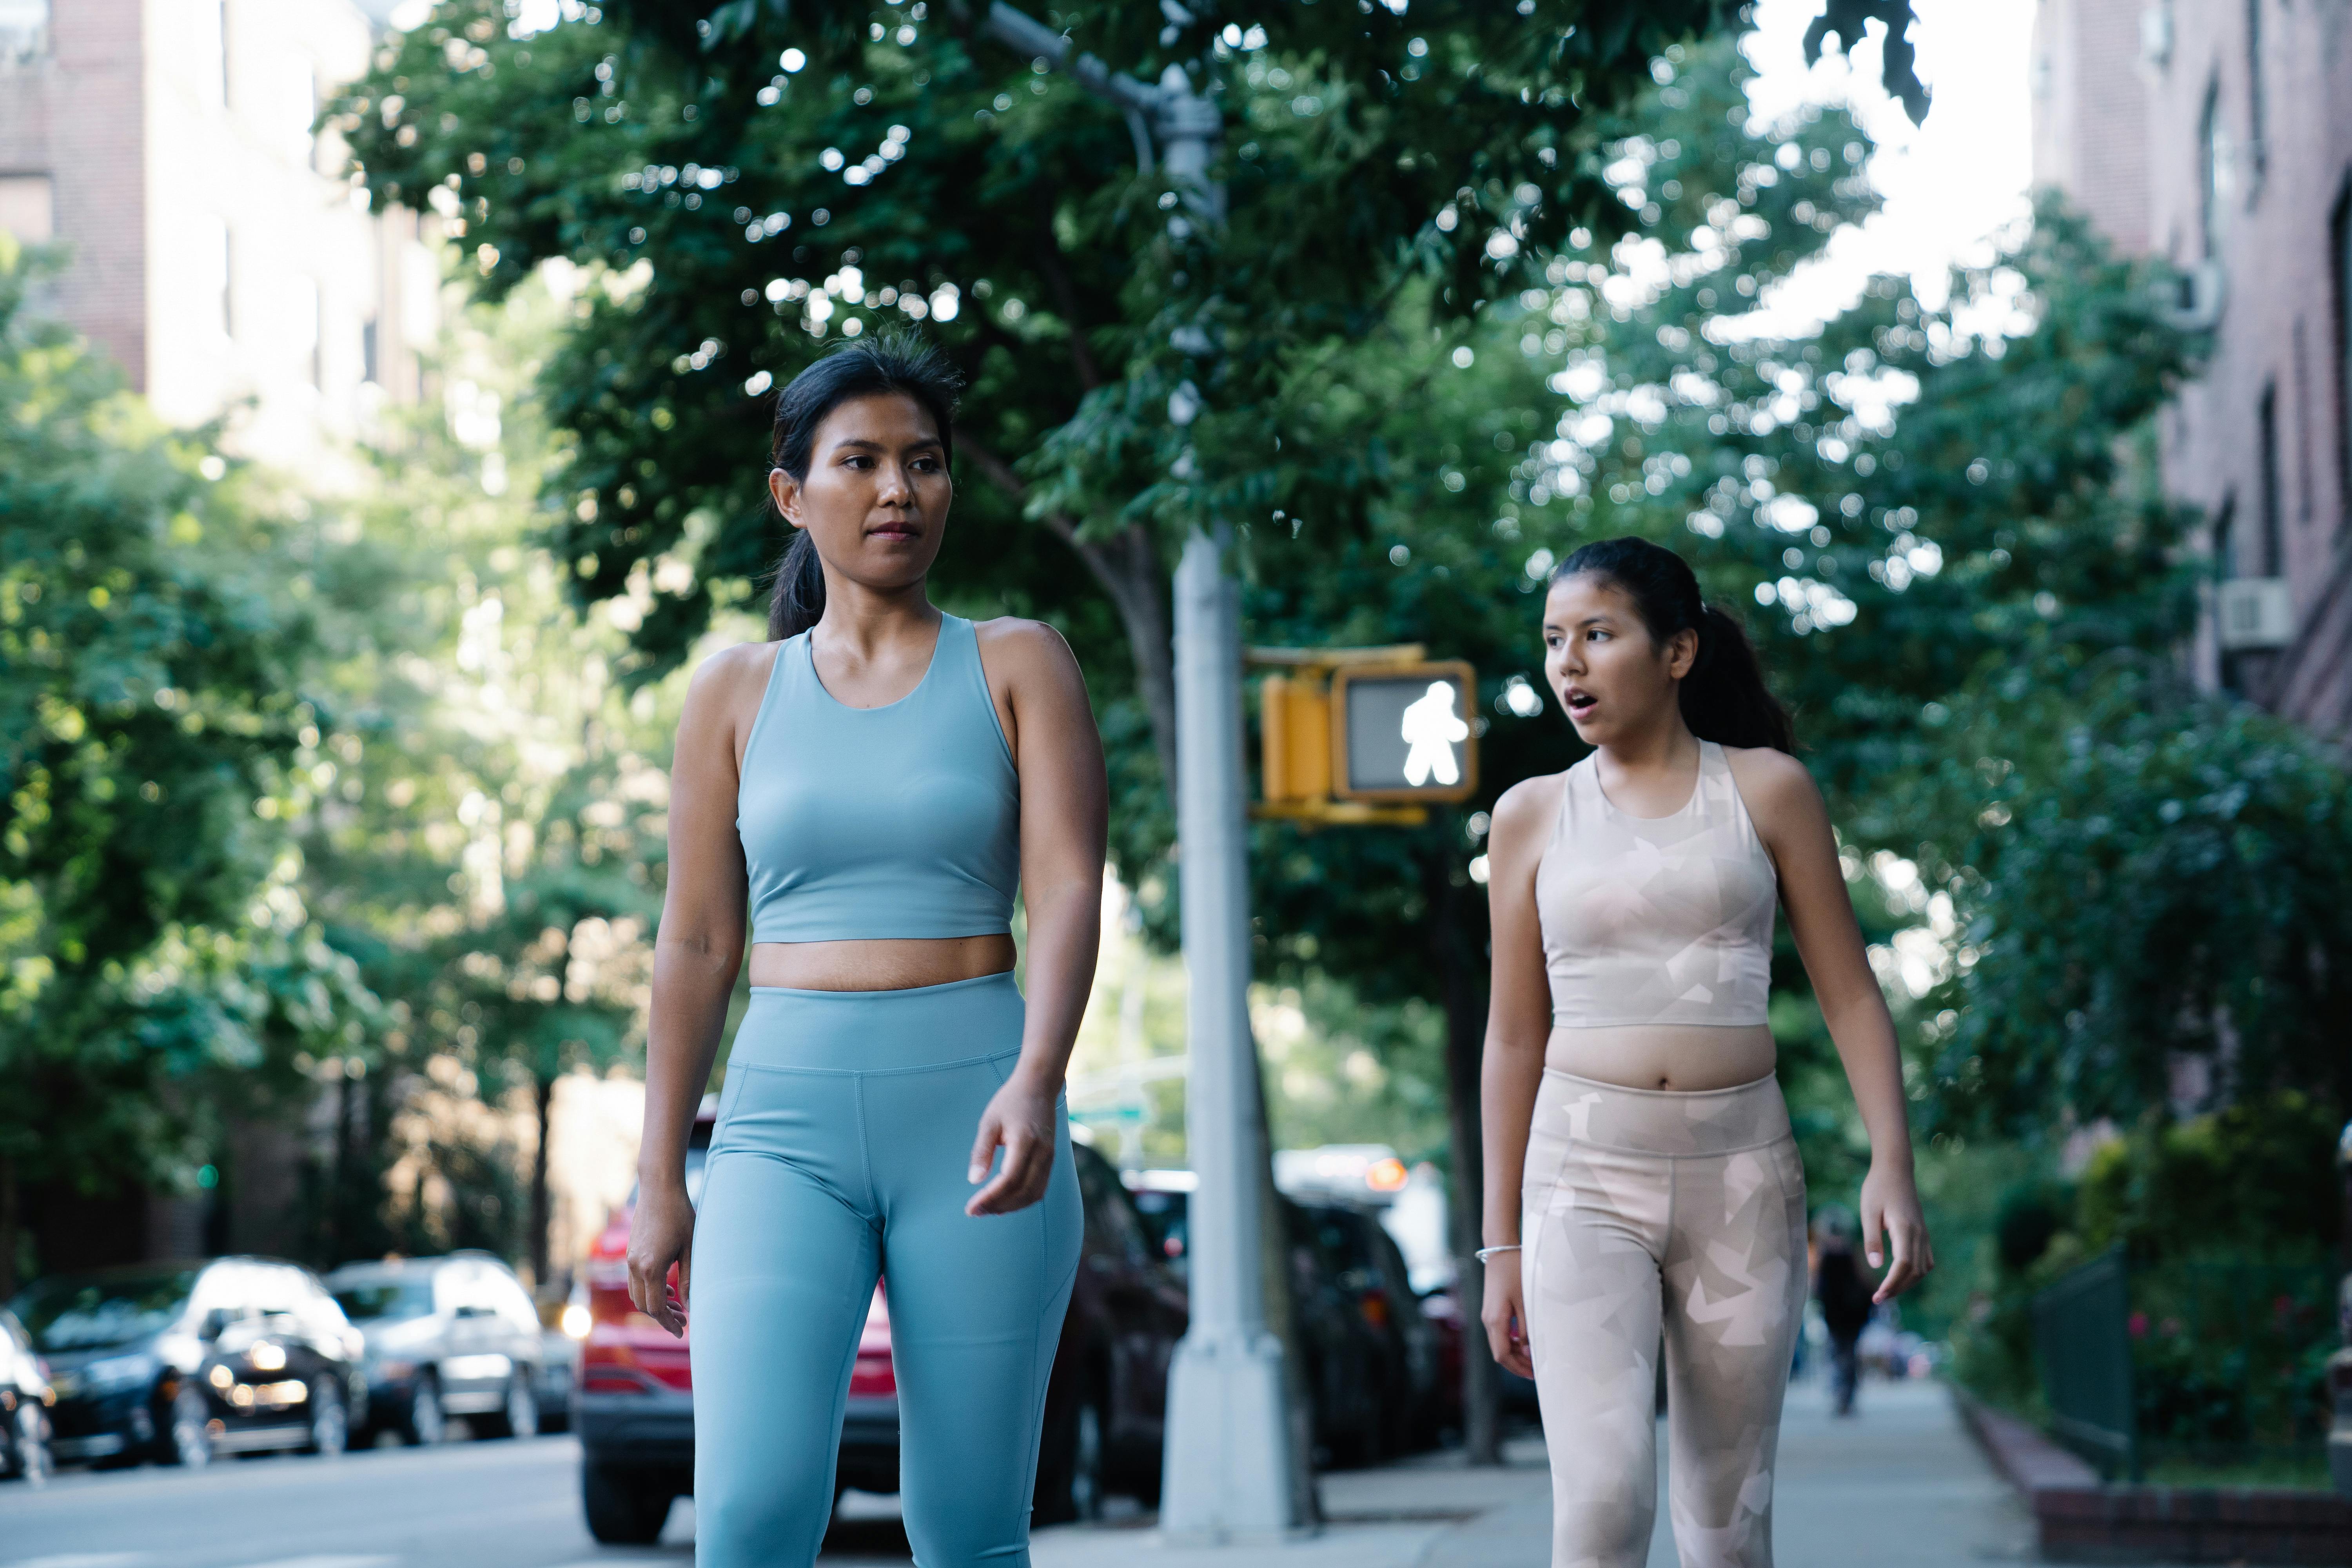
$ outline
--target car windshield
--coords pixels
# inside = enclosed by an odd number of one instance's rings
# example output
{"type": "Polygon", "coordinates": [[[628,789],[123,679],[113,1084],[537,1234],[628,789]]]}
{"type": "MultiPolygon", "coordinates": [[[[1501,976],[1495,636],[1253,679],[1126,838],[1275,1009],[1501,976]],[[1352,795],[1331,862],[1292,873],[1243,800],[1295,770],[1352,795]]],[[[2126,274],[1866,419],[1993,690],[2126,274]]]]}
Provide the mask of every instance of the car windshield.
{"type": "Polygon", "coordinates": [[[14,1300],[10,1307],[42,1352],[55,1353],[109,1348],[159,1331],[174,1320],[194,1286],[198,1273],[193,1269],[137,1275],[60,1277],[35,1283],[14,1300]]]}
{"type": "Polygon", "coordinates": [[[430,1314],[433,1310],[433,1293],[430,1279],[383,1279],[338,1285],[331,1290],[335,1300],[352,1322],[412,1319],[430,1314]]]}

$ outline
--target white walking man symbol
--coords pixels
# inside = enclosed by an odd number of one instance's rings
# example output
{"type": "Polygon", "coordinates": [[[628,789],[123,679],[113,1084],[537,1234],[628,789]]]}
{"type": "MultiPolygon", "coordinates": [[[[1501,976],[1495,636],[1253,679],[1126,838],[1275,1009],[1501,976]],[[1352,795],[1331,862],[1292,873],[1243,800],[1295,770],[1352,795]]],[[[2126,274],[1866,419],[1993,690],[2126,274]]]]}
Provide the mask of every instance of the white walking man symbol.
{"type": "Polygon", "coordinates": [[[1469,726],[1456,712],[1454,687],[1445,681],[1432,681],[1425,694],[1402,710],[1401,737],[1410,747],[1402,770],[1407,784],[1416,788],[1432,780],[1443,786],[1454,785],[1461,778],[1453,746],[1469,737],[1469,726]]]}

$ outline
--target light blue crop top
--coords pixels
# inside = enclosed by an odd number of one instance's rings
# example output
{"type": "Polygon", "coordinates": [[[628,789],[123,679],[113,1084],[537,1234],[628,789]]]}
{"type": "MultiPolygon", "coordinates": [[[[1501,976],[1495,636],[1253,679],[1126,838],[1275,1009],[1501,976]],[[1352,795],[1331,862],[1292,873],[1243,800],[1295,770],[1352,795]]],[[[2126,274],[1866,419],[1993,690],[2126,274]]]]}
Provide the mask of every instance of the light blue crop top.
{"type": "Polygon", "coordinates": [[[736,820],[748,869],[753,942],[956,937],[1008,932],[1018,873],[1018,774],[983,674],[972,622],[943,613],[932,660],[915,689],[897,702],[868,710],[847,707],[824,690],[815,672],[807,632],[782,643],[743,756],[736,820]]]}

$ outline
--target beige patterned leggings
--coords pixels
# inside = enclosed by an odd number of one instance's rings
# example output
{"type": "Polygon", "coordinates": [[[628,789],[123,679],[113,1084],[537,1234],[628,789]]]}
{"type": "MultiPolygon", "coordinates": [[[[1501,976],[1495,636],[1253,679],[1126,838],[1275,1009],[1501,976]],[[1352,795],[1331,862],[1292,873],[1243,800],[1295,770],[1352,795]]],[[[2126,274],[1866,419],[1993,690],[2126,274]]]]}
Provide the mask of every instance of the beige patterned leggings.
{"type": "Polygon", "coordinates": [[[1554,1487],[1553,1568],[1640,1568],[1646,1560],[1655,1510],[1654,1391],[1660,1343],[1665,1355],[1673,1529],[1684,1568],[1769,1568],[1772,1472],[1786,1384],[1807,1289],[1804,1177],[1775,1079],[1707,1092],[1645,1091],[1546,1070],[1536,1104],[1523,1185],[1523,1275],[1528,1333],[1554,1487]]]}

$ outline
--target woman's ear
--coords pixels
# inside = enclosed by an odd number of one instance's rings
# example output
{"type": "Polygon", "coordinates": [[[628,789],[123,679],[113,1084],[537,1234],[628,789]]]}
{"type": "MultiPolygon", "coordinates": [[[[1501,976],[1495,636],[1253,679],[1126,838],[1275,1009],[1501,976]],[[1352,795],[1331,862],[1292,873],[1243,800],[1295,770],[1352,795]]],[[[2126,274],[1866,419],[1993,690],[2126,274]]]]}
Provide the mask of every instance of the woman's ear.
{"type": "Polygon", "coordinates": [[[778,468],[772,469],[768,477],[768,488],[773,503],[778,512],[795,528],[804,527],[797,513],[802,485],[788,470],[778,468]]]}
{"type": "Polygon", "coordinates": [[[1686,628],[1671,637],[1666,646],[1669,675],[1677,681],[1686,678],[1695,667],[1699,646],[1699,636],[1696,630],[1686,628]]]}

